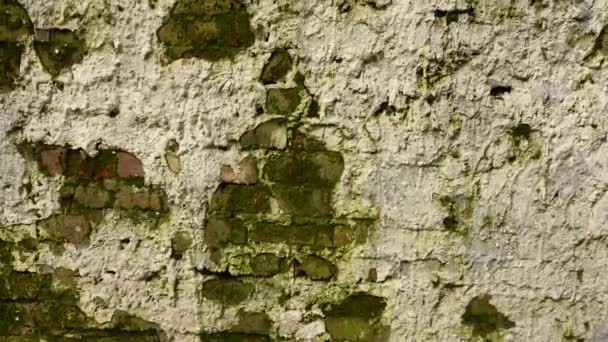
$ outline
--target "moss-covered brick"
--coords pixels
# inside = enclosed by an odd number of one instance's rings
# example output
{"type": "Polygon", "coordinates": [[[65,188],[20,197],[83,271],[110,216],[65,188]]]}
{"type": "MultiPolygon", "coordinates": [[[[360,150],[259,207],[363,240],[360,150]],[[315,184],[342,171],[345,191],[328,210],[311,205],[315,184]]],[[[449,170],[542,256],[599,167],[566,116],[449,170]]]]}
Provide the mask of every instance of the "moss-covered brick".
{"type": "Polygon", "coordinates": [[[243,3],[237,0],[203,0],[199,1],[185,0],[179,0],[175,4],[168,17],[164,19],[163,23],[157,32],[158,39],[165,47],[167,59],[171,62],[181,58],[197,57],[213,61],[225,58],[232,58],[240,52],[253,44],[255,36],[250,27],[250,16],[243,3]]]}
{"type": "Polygon", "coordinates": [[[255,276],[260,276],[265,277],[274,275],[280,273],[281,269],[281,259],[275,255],[270,253],[263,253],[257,255],[250,260],[250,266],[255,276]]]}
{"type": "Polygon", "coordinates": [[[267,336],[252,334],[248,334],[228,332],[221,332],[217,333],[203,334],[202,333],[200,342],[270,342],[270,338],[267,336]]]}
{"type": "Polygon", "coordinates": [[[6,336],[13,335],[24,335],[33,334],[36,327],[35,322],[30,312],[32,304],[23,303],[0,301],[0,339],[6,336]]]}
{"type": "Polygon", "coordinates": [[[344,161],[341,154],[337,152],[327,151],[322,152],[308,153],[299,152],[279,155],[270,158],[264,169],[265,176],[268,180],[285,184],[294,185],[301,185],[313,187],[333,187],[340,180],[344,167],[344,161]]]}
{"type": "Polygon", "coordinates": [[[81,205],[85,207],[90,208],[99,209],[111,206],[111,197],[109,192],[100,184],[94,183],[90,183],[77,186],[74,193],[74,199],[81,205]]]}
{"type": "Polygon", "coordinates": [[[56,294],[48,299],[33,303],[31,307],[31,314],[35,323],[37,331],[51,331],[77,330],[85,328],[89,326],[89,320],[84,313],[78,306],[78,299],[75,293],[71,291],[64,291],[66,292],[56,294]]]}
{"type": "Polygon", "coordinates": [[[287,124],[285,120],[281,119],[274,119],[260,124],[252,130],[245,132],[240,138],[240,144],[243,149],[284,149],[287,145],[287,124]]]}
{"type": "MultiPolygon", "coordinates": [[[[129,332],[95,330],[91,332],[82,333],[75,335],[67,336],[44,336],[46,342],[163,342],[167,339],[159,337],[161,336],[154,332],[135,333],[129,332]]],[[[40,340],[36,338],[35,342],[40,342],[40,340]]],[[[23,341],[15,341],[19,342],[23,341]]]]}
{"type": "Polygon", "coordinates": [[[235,305],[244,301],[252,294],[254,289],[253,285],[231,278],[216,278],[205,281],[202,286],[202,296],[207,299],[227,305],[235,305]]]}
{"type": "Polygon", "coordinates": [[[86,158],[86,154],[82,150],[78,149],[66,149],[66,160],[65,175],[69,177],[87,176],[86,169],[81,172],[81,169],[86,158]]]}
{"type": "Polygon", "coordinates": [[[0,241],[0,267],[5,266],[10,266],[10,264],[14,261],[14,257],[12,252],[13,248],[13,244],[8,242],[0,241]]]}
{"type": "Polygon", "coordinates": [[[362,292],[358,292],[347,297],[340,303],[326,310],[325,311],[326,315],[333,316],[339,316],[358,317],[370,319],[379,318],[383,313],[386,307],[386,302],[384,298],[372,295],[362,292]]]}
{"type": "Polygon", "coordinates": [[[326,259],[315,255],[310,255],[299,258],[300,266],[305,275],[310,279],[315,280],[328,280],[333,277],[337,270],[336,266],[326,259]]]}
{"type": "Polygon", "coordinates": [[[239,213],[252,214],[269,212],[270,208],[270,192],[266,186],[260,184],[252,185],[221,184],[212,196],[209,206],[209,211],[213,213],[219,213],[231,216],[239,213]]]}
{"type": "Polygon", "coordinates": [[[115,195],[115,202],[114,204],[115,208],[128,210],[132,209],[151,210],[161,212],[166,211],[165,197],[163,191],[149,188],[142,188],[130,185],[122,185],[119,190],[115,195]]]}
{"type": "Polygon", "coordinates": [[[222,247],[228,244],[245,244],[247,241],[247,229],[241,220],[232,218],[211,217],[207,219],[205,227],[205,242],[211,247],[222,247]]]}
{"type": "Polygon", "coordinates": [[[318,102],[315,98],[313,98],[310,103],[309,106],[306,116],[312,118],[319,118],[320,106],[318,102]]]}
{"type": "Polygon", "coordinates": [[[25,8],[16,0],[4,0],[0,2],[0,41],[15,41],[22,40],[24,37],[33,33],[33,25],[25,8]]]}
{"type": "Polygon", "coordinates": [[[44,220],[40,221],[40,226],[48,239],[58,242],[66,242],[78,245],[85,243],[88,241],[91,230],[90,223],[85,217],[80,215],[58,214],[59,215],[54,215],[44,220]]]}
{"type": "Polygon", "coordinates": [[[390,336],[390,328],[377,323],[371,324],[368,320],[358,317],[326,317],[325,326],[333,341],[371,342],[385,342],[389,340],[390,336]]]}
{"type": "Polygon", "coordinates": [[[43,36],[44,39],[37,38],[34,42],[34,48],[45,70],[54,77],[58,76],[62,71],[81,61],[86,52],[86,45],[84,40],[76,33],[67,29],[52,28],[48,30],[43,34],[36,36],[43,36]]]}
{"type": "Polygon", "coordinates": [[[325,326],[328,333],[329,333],[333,340],[342,341],[361,341],[366,334],[366,332],[369,328],[368,320],[360,317],[328,317],[325,321],[325,326]]]}
{"type": "Polygon", "coordinates": [[[350,245],[354,243],[357,244],[364,244],[368,236],[369,229],[369,223],[365,222],[357,224],[353,225],[336,225],[334,238],[336,247],[342,247],[350,245]]]}
{"type": "Polygon", "coordinates": [[[292,136],[290,140],[289,149],[295,151],[307,151],[312,152],[325,151],[327,150],[324,144],[320,141],[315,138],[297,130],[292,131],[292,136]]]}
{"type": "Polygon", "coordinates": [[[390,336],[390,329],[380,324],[379,321],[386,307],[386,303],[383,298],[364,293],[355,293],[345,299],[340,303],[324,310],[326,315],[325,324],[327,332],[329,333],[333,340],[341,341],[342,340],[368,342],[380,342],[387,341],[390,336]]]}
{"type": "Polygon", "coordinates": [[[79,307],[78,293],[74,290],[75,285],[65,279],[74,276],[70,270],[58,268],[51,274],[42,274],[26,272],[17,272],[8,268],[1,268],[0,277],[0,341],[24,342],[28,341],[67,342],[159,342],[166,337],[156,324],[142,320],[125,312],[115,312],[109,325],[100,326],[93,320],[87,317],[79,307]]]}
{"type": "Polygon", "coordinates": [[[17,79],[19,76],[21,61],[21,57],[23,53],[24,49],[21,44],[12,42],[0,42],[0,67],[2,68],[2,72],[0,72],[0,92],[7,92],[15,88],[17,79]]]}
{"type": "Polygon", "coordinates": [[[160,331],[160,327],[157,323],[150,322],[135,316],[125,311],[120,310],[116,310],[112,315],[111,324],[112,329],[117,330],[124,332],[144,332],[148,331],[151,332],[160,331]]]}
{"type": "Polygon", "coordinates": [[[500,330],[509,329],[515,326],[515,323],[508,319],[509,318],[497,310],[495,306],[490,303],[491,296],[487,295],[483,295],[472,298],[466,307],[465,312],[462,317],[462,323],[467,326],[471,327],[473,335],[481,338],[485,340],[497,334],[500,330]]]}
{"type": "Polygon", "coordinates": [[[177,259],[180,259],[192,245],[192,237],[186,231],[180,231],[175,234],[171,240],[172,256],[177,259]]]}
{"type": "Polygon", "coordinates": [[[287,115],[292,113],[296,111],[301,102],[300,88],[273,88],[267,90],[266,99],[266,109],[269,114],[287,115]]]}
{"type": "Polygon", "coordinates": [[[137,157],[130,153],[120,151],[116,153],[117,159],[117,170],[118,176],[123,177],[143,177],[144,173],[143,164],[137,157]]]}
{"type": "Polygon", "coordinates": [[[32,34],[33,30],[33,26],[26,10],[17,0],[4,0],[0,2],[0,66],[3,70],[0,73],[0,92],[6,92],[15,88],[16,82],[19,75],[21,59],[24,49],[22,42],[26,36],[32,34]]]}
{"type": "Polygon", "coordinates": [[[101,150],[98,155],[92,157],[87,155],[86,152],[80,149],[66,149],[65,166],[65,175],[68,177],[74,177],[89,180],[98,180],[115,177],[116,173],[117,159],[114,151],[108,150],[101,150]]]}
{"type": "Polygon", "coordinates": [[[270,331],[272,323],[269,317],[266,313],[262,312],[252,312],[241,310],[238,313],[238,323],[230,330],[233,332],[251,334],[268,335],[270,331]]]}
{"type": "Polygon", "coordinates": [[[227,183],[244,184],[249,185],[257,183],[258,178],[257,161],[254,157],[248,156],[239,162],[236,171],[229,165],[224,165],[221,167],[220,178],[222,182],[227,183]]]}
{"type": "Polygon", "coordinates": [[[334,229],[332,225],[311,224],[303,225],[297,225],[285,226],[277,224],[265,222],[260,222],[254,225],[251,237],[251,241],[270,243],[282,243],[294,245],[304,245],[322,248],[333,247],[333,241],[334,229]]]}
{"type": "Polygon", "coordinates": [[[275,83],[279,81],[284,78],[287,73],[291,70],[293,64],[293,60],[289,53],[284,49],[275,49],[272,53],[269,59],[265,65],[264,65],[260,79],[264,84],[268,84],[275,83]]]}
{"type": "Polygon", "coordinates": [[[296,216],[311,217],[327,217],[331,215],[332,211],[331,202],[332,194],[332,190],[328,188],[317,188],[297,186],[293,186],[281,184],[276,184],[271,187],[273,194],[282,210],[287,214],[296,216]]]}
{"type": "Polygon", "coordinates": [[[46,275],[26,272],[18,272],[11,270],[0,271],[0,301],[29,301],[36,300],[49,282],[50,282],[50,277],[46,275]]]}

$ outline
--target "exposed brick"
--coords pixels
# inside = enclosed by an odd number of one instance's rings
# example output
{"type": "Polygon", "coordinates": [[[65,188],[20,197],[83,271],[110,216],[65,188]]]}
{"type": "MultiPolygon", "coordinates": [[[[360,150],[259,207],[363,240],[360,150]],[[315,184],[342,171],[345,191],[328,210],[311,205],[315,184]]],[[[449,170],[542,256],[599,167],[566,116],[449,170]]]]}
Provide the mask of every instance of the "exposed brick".
{"type": "Polygon", "coordinates": [[[44,289],[45,284],[49,283],[49,277],[44,275],[26,272],[18,272],[9,270],[9,271],[0,272],[1,279],[0,280],[0,300],[11,301],[15,301],[19,300],[24,301],[33,300],[37,299],[40,294],[44,289]]]}
{"type": "Polygon", "coordinates": [[[64,157],[65,153],[63,148],[50,148],[48,149],[43,149],[40,154],[40,159],[43,170],[50,176],[54,176],[63,174],[64,170],[64,157]]]}
{"type": "Polygon", "coordinates": [[[267,336],[252,334],[248,334],[228,332],[219,332],[221,333],[202,334],[200,342],[270,342],[270,338],[267,336]]]}
{"type": "Polygon", "coordinates": [[[250,15],[241,1],[192,0],[181,0],[176,2],[169,15],[163,19],[163,23],[157,31],[158,40],[165,46],[165,55],[169,62],[182,58],[202,58],[213,61],[221,59],[232,59],[241,51],[252,45],[256,38],[250,24],[250,15]]]}
{"type": "Polygon", "coordinates": [[[368,224],[364,222],[359,224],[351,225],[336,225],[335,229],[335,233],[334,237],[336,246],[339,247],[347,246],[353,243],[360,244],[365,243],[369,229],[368,224]]]}
{"type": "Polygon", "coordinates": [[[33,334],[36,328],[36,325],[34,319],[30,313],[32,305],[23,303],[9,302],[0,302],[0,340],[3,336],[16,335],[26,335],[33,334]]]}
{"type": "Polygon", "coordinates": [[[300,260],[301,268],[307,277],[313,280],[329,280],[336,273],[337,269],[335,265],[330,262],[326,259],[315,255],[310,255],[298,259],[300,260]]]}
{"type": "Polygon", "coordinates": [[[285,154],[271,158],[266,165],[264,172],[267,179],[273,182],[277,182],[290,185],[302,185],[314,187],[332,187],[339,181],[344,168],[344,162],[340,153],[329,151],[324,151],[313,153],[297,153],[285,154]]]}
{"type": "Polygon", "coordinates": [[[282,119],[274,119],[260,124],[252,130],[244,133],[240,138],[241,147],[244,149],[284,149],[287,145],[287,122],[282,119]]]}
{"type": "Polygon", "coordinates": [[[247,241],[247,230],[242,221],[237,219],[227,219],[215,217],[211,217],[206,221],[205,232],[205,240],[210,247],[221,247],[227,244],[245,244],[247,241]]]}
{"type": "Polygon", "coordinates": [[[314,224],[285,226],[277,224],[264,222],[260,222],[255,225],[251,235],[251,240],[256,242],[277,243],[283,243],[295,245],[307,245],[322,248],[329,247],[333,247],[333,242],[334,228],[330,225],[312,225],[314,224]]]}
{"type": "Polygon", "coordinates": [[[209,207],[210,212],[214,212],[221,213],[225,215],[233,215],[239,213],[254,214],[268,212],[270,209],[270,192],[264,185],[248,185],[222,184],[215,192],[211,199],[209,207]]]}
{"type": "Polygon", "coordinates": [[[264,84],[268,84],[275,83],[285,77],[285,76],[290,70],[292,68],[293,60],[289,53],[284,49],[275,49],[272,53],[269,59],[265,65],[264,65],[260,79],[264,84]]]}
{"type": "Polygon", "coordinates": [[[274,88],[272,89],[268,89],[266,97],[266,108],[268,113],[272,114],[287,115],[292,113],[296,111],[301,102],[300,88],[290,88],[286,89],[274,88]]]}
{"type": "Polygon", "coordinates": [[[99,180],[107,178],[115,177],[117,172],[117,160],[115,152],[110,150],[102,150],[94,157],[87,156],[83,151],[72,150],[68,151],[67,162],[67,175],[74,175],[83,178],[95,180],[99,180]]]}
{"type": "Polygon", "coordinates": [[[280,258],[273,254],[269,253],[263,253],[255,256],[250,262],[250,266],[255,276],[271,276],[279,273],[281,269],[281,262],[280,258]]]}
{"type": "Polygon", "coordinates": [[[80,169],[83,167],[83,163],[86,158],[83,151],[76,149],[68,149],[66,153],[66,168],[65,172],[66,176],[70,176],[74,177],[79,176],[89,176],[86,169],[82,170],[80,169]]]}
{"type": "Polygon", "coordinates": [[[117,172],[120,177],[143,177],[144,175],[143,163],[136,157],[132,154],[125,152],[117,152],[118,166],[117,172]]]}
{"type": "Polygon", "coordinates": [[[248,185],[256,183],[258,177],[257,162],[255,158],[251,157],[246,157],[239,163],[236,171],[229,165],[223,165],[221,168],[220,177],[221,181],[225,183],[246,184],[248,185]]]}
{"type": "Polygon", "coordinates": [[[204,282],[202,288],[202,297],[228,305],[236,305],[246,300],[253,292],[253,287],[251,284],[242,282],[231,278],[226,279],[224,278],[218,278],[214,279],[211,279],[204,282]]]}
{"type": "Polygon", "coordinates": [[[324,312],[326,316],[325,321],[326,330],[331,336],[333,340],[343,340],[367,342],[383,342],[388,340],[390,336],[390,328],[380,324],[379,320],[383,313],[386,307],[386,301],[380,297],[361,292],[353,294],[346,298],[340,303],[331,307],[324,312]]]}
{"type": "Polygon", "coordinates": [[[241,333],[252,334],[267,335],[269,334],[272,322],[267,314],[263,312],[251,312],[240,310],[238,313],[238,324],[231,329],[231,331],[241,333]]]}
{"type": "Polygon", "coordinates": [[[75,190],[74,195],[74,199],[80,204],[85,207],[99,209],[110,206],[111,197],[109,192],[103,188],[101,184],[92,183],[87,185],[79,185],[75,190]]]}
{"type": "Polygon", "coordinates": [[[160,193],[148,188],[140,188],[133,186],[122,185],[115,196],[115,207],[121,209],[137,209],[146,210],[165,211],[164,196],[160,193]]]}
{"type": "Polygon", "coordinates": [[[326,217],[331,215],[332,210],[331,203],[332,191],[328,188],[318,188],[294,186],[279,184],[275,184],[271,188],[274,195],[281,209],[290,215],[309,217],[326,217]]]}
{"type": "Polygon", "coordinates": [[[91,228],[89,222],[85,217],[78,215],[68,215],[61,214],[52,216],[42,221],[41,222],[41,226],[51,240],[59,242],[66,242],[76,244],[82,244],[88,241],[91,228]]]}
{"type": "Polygon", "coordinates": [[[289,149],[295,151],[311,151],[309,152],[316,151],[314,152],[322,151],[326,151],[325,145],[320,141],[316,139],[297,130],[292,131],[292,136],[290,140],[289,149]]]}

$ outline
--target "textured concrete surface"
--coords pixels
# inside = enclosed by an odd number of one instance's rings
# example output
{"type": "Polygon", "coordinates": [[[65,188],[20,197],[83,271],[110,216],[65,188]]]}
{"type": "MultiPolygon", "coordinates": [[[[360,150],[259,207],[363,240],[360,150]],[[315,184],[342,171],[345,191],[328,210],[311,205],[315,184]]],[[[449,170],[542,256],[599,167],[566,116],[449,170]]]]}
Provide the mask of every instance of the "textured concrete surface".
{"type": "MultiPolygon", "coordinates": [[[[29,248],[10,248],[4,267],[33,276],[69,271],[80,312],[100,330],[111,325],[118,311],[153,325],[139,329],[141,341],[318,341],[604,341],[608,325],[606,284],[608,200],[607,132],[608,88],[608,1],[528,1],[284,0],[212,1],[132,0],[20,1],[32,23],[14,31],[4,20],[0,36],[4,72],[0,97],[0,239],[8,245],[30,243],[29,248]],[[116,189],[100,204],[93,190],[74,193],[84,213],[70,213],[61,200],[70,174],[52,173],[40,154],[51,146],[77,151],[88,161],[106,151],[125,151],[134,161],[121,169],[141,182],[127,200],[115,203],[116,189]],[[86,237],[69,235],[57,239],[44,227],[58,215],[81,215],[92,224],[86,237]],[[286,230],[269,236],[259,233],[263,222],[286,230]],[[314,144],[297,148],[295,136],[301,133],[314,144]],[[158,207],[153,206],[144,191],[159,191],[158,207]],[[245,229],[218,223],[218,217],[232,224],[239,219],[245,229]],[[15,70],[16,44],[24,49],[15,70]],[[133,219],[129,210],[143,211],[144,219],[133,219]],[[327,226],[332,232],[327,241],[319,230],[327,226]],[[363,236],[357,236],[361,221],[365,223],[363,236]],[[56,49],[68,51],[53,60],[56,49]]],[[[81,177],[75,187],[102,182],[95,172],[81,177]]],[[[0,308],[20,296],[0,293],[0,308]]],[[[16,16],[6,8],[18,3],[2,1],[5,16],[16,16]]],[[[12,337],[37,333],[27,330],[12,337]]]]}

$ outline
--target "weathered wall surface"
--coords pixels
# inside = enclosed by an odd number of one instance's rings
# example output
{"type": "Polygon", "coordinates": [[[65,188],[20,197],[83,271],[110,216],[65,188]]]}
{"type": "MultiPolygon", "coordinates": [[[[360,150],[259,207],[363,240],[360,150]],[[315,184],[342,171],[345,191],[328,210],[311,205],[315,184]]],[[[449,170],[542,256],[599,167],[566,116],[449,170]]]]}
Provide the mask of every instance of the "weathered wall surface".
{"type": "Polygon", "coordinates": [[[25,341],[201,341],[603,341],[608,330],[607,292],[608,146],[606,142],[608,99],[608,1],[528,0],[457,1],[355,0],[192,0],[58,1],[0,0],[0,341],[25,341]]]}

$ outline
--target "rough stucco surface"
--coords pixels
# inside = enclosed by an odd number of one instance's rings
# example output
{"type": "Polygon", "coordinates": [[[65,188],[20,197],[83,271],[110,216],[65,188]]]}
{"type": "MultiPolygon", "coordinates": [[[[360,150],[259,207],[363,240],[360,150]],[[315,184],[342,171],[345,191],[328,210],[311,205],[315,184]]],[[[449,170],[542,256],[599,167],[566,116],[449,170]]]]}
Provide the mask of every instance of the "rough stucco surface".
{"type": "MultiPolygon", "coordinates": [[[[487,298],[504,322],[488,339],[511,341],[600,341],[608,328],[606,284],[608,200],[607,131],[608,89],[608,1],[456,1],[357,0],[325,1],[250,0],[245,3],[255,41],[227,59],[182,58],[169,62],[156,34],[174,5],[173,0],[121,1],[21,1],[36,29],[59,28],[81,32],[87,51],[83,58],[54,77],[45,71],[32,45],[33,35],[26,37],[16,87],[0,96],[0,239],[9,242],[38,239],[34,251],[10,263],[16,271],[39,273],[61,267],[73,271],[82,312],[100,324],[110,321],[117,309],[158,325],[171,341],[195,342],[208,334],[231,330],[242,310],[267,313],[272,323],[269,334],[274,341],[330,341],[323,303],[338,303],[353,293],[369,293],[386,301],[378,323],[390,329],[389,341],[464,341],[481,339],[463,316],[473,298],[487,298]],[[283,244],[226,246],[215,256],[205,238],[212,197],[219,185],[222,166],[236,167],[248,154],[264,161],[264,151],[243,149],[241,135],[280,115],[264,112],[267,88],[295,88],[298,71],[305,78],[300,105],[289,117],[290,125],[341,154],[345,168],[332,190],[331,220],[373,220],[367,239],[337,252],[320,251],[338,270],[330,279],[313,280],[288,273],[267,277],[240,277],[238,258],[263,252],[286,256],[308,250],[283,244]],[[146,185],[161,188],[166,195],[167,217],[156,224],[122,218],[116,210],[106,208],[85,245],[63,243],[61,250],[40,238],[40,223],[61,210],[59,194],[63,176],[48,177],[17,148],[23,144],[66,146],[94,155],[103,149],[128,151],[142,161],[146,185]],[[254,285],[248,299],[233,305],[206,297],[203,282],[233,276],[254,285]],[[293,59],[293,69],[277,84],[263,85],[259,77],[274,49],[285,48],[293,59]],[[181,258],[172,257],[172,238],[181,231],[193,239],[181,258]],[[306,115],[314,99],[320,108],[317,116],[306,115]],[[167,160],[179,159],[179,170],[170,170],[167,160]]],[[[271,213],[281,212],[273,198],[271,213]]]]}

